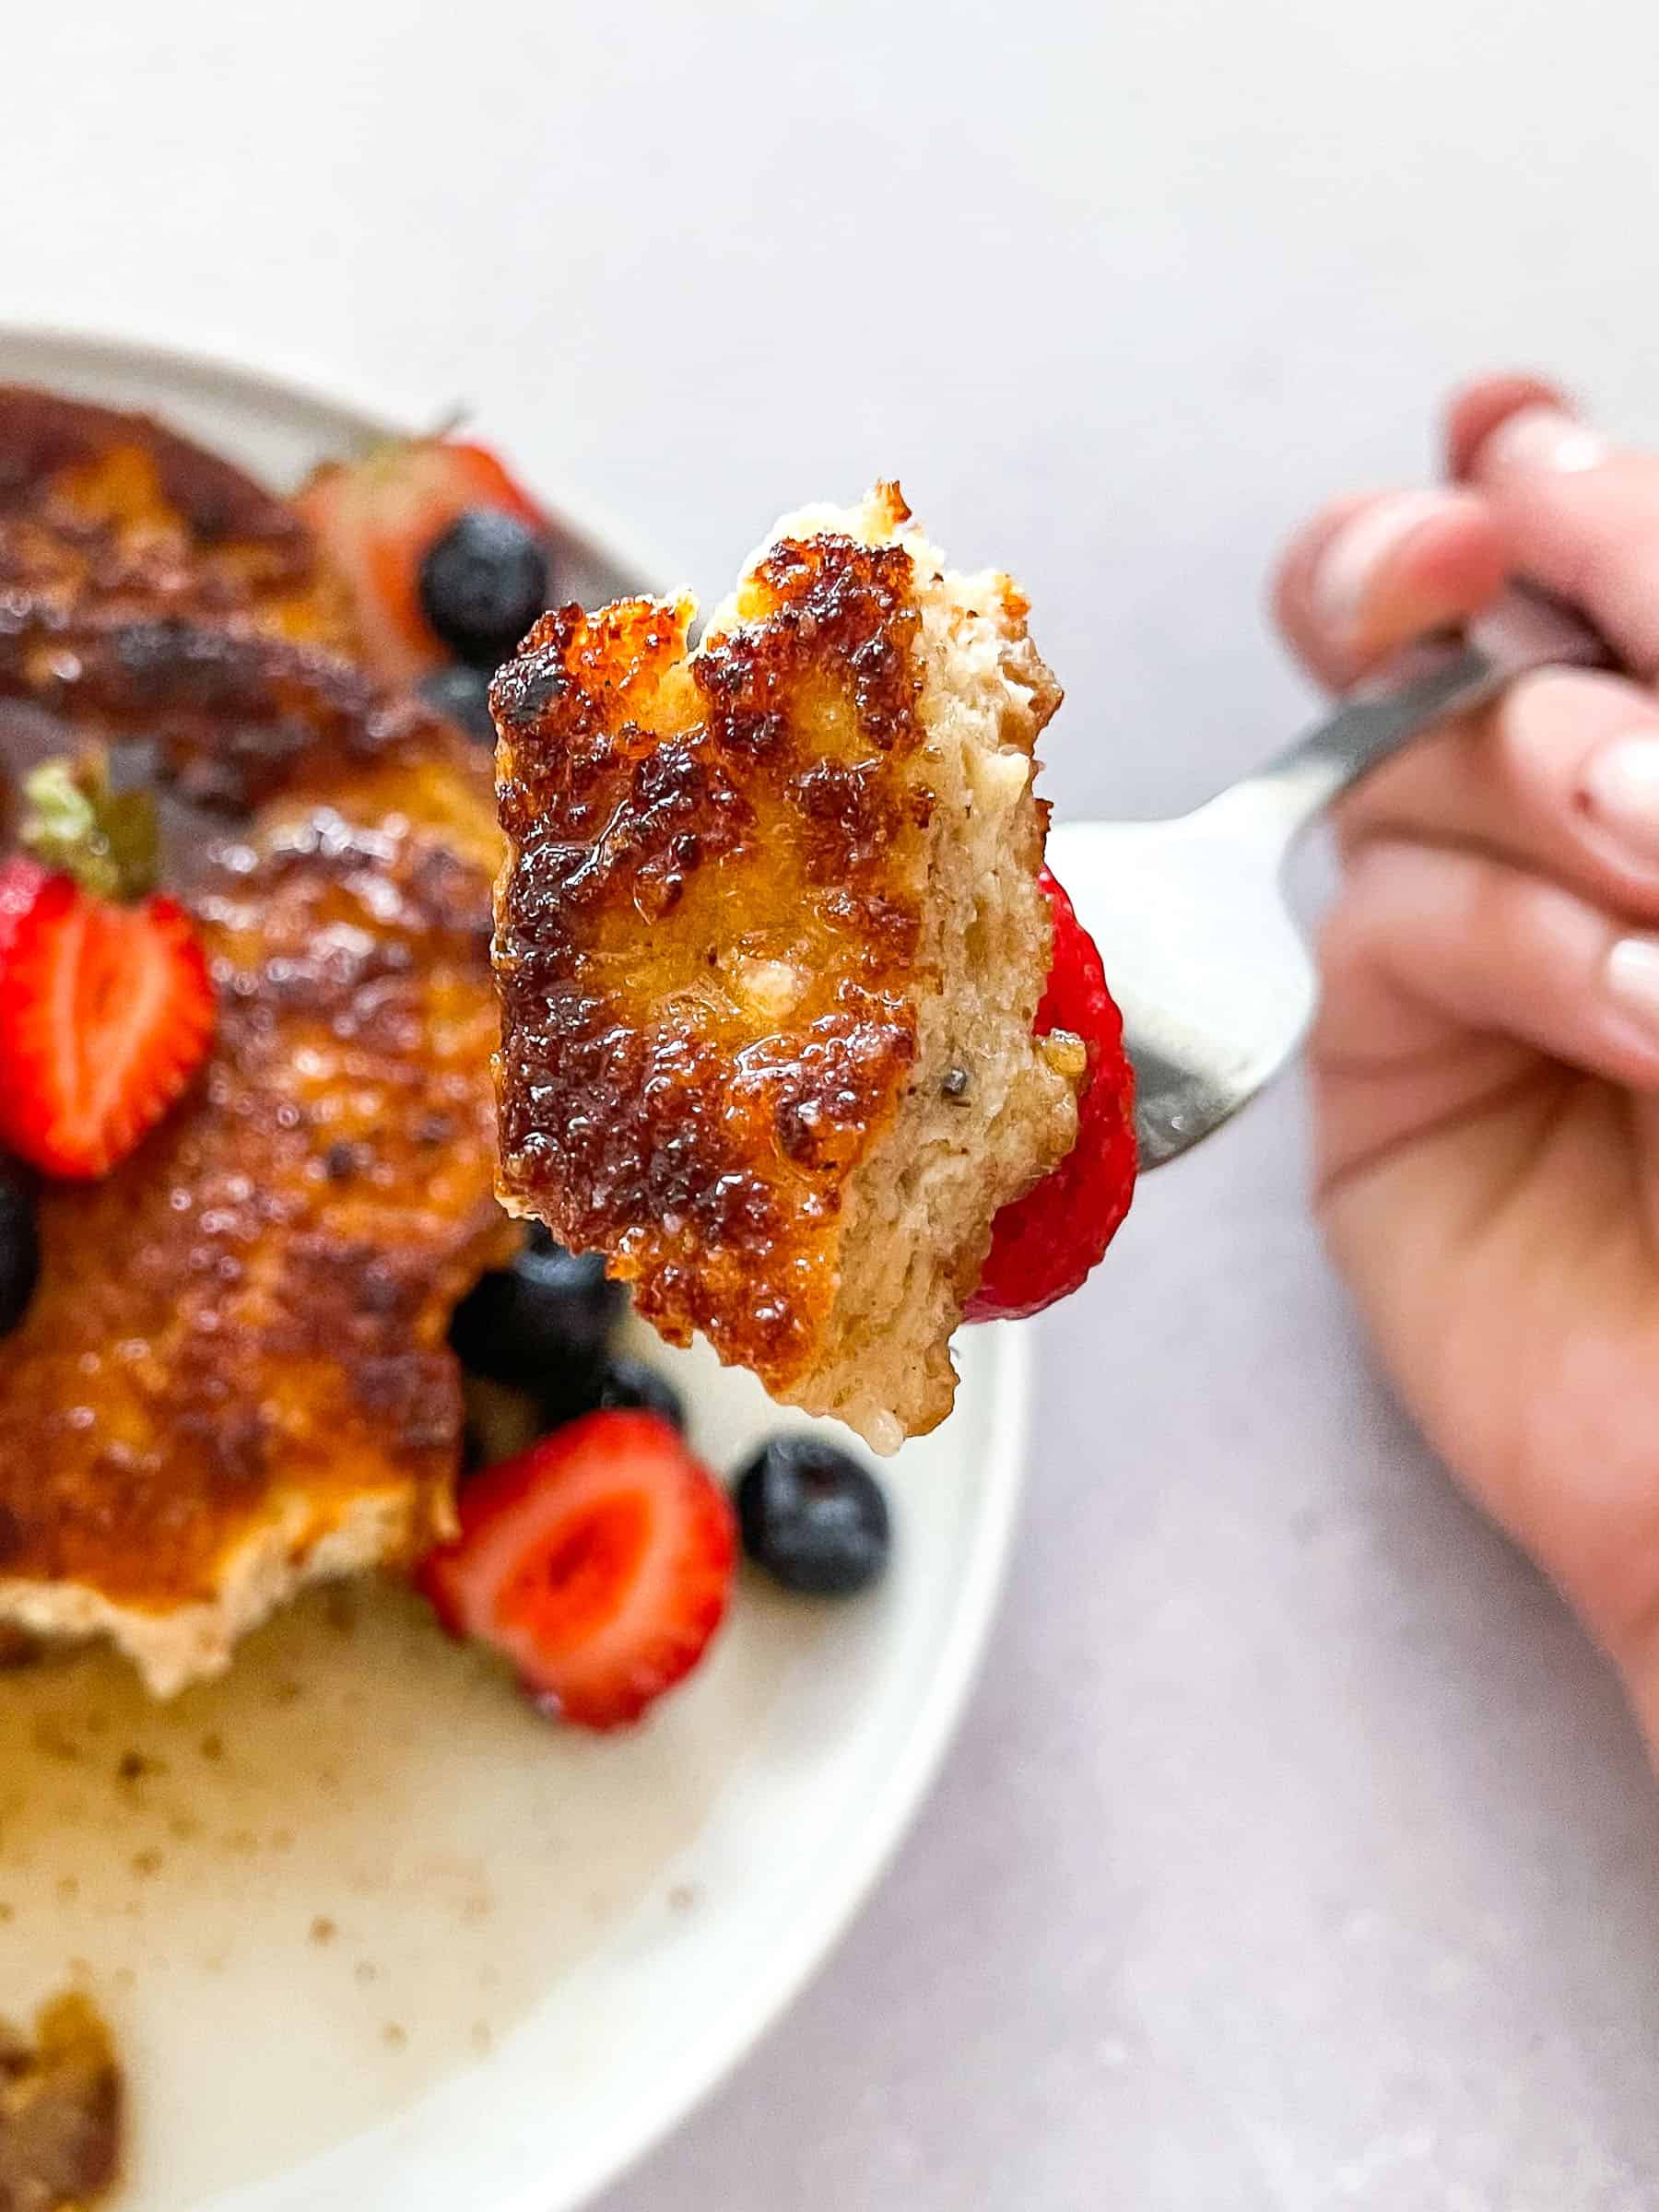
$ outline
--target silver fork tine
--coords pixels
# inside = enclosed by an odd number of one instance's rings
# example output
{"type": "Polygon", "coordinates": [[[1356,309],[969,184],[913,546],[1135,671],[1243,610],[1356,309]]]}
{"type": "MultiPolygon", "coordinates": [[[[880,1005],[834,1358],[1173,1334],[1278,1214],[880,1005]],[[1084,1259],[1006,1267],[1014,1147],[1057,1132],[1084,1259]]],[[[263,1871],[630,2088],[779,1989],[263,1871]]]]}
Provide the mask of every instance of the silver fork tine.
{"type": "Polygon", "coordinates": [[[1056,825],[1050,837],[1050,860],[1101,951],[1109,983],[1124,1015],[1126,1044],[1137,1076],[1137,1134],[1143,1171],[1179,1156],[1231,1118],[1295,1053],[1314,1007],[1312,966],[1282,895],[1283,865],[1298,839],[1339,794],[1444,716],[1486,704],[1520,675],[1541,665],[1614,666],[1606,643],[1570,607],[1520,585],[1464,636],[1418,645],[1341,701],[1327,719],[1262,769],[1186,817],[1151,823],[1056,825]]]}

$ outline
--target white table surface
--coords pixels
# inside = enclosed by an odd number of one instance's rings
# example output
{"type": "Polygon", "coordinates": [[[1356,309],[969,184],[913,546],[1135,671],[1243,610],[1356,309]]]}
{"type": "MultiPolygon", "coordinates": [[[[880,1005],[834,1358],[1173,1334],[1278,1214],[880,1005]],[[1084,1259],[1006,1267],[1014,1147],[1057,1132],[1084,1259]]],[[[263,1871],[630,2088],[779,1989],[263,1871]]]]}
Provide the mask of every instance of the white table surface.
{"type": "MultiPolygon", "coordinates": [[[[538,480],[591,493],[712,592],[777,510],[894,472],[953,552],[1019,573],[1071,700],[1047,749],[1062,810],[1172,810],[1244,765],[1306,710],[1257,612],[1269,548],[1315,496],[1422,469],[1429,404],[1460,371],[1535,360],[1580,382],[1616,425],[1656,429],[1652,7],[1410,0],[1367,11],[1317,0],[929,0],[442,6],[299,0],[265,12],[172,2],[18,10],[0,81],[7,313],[193,342],[432,408],[461,396],[538,480]]],[[[608,2200],[609,2212],[1326,2211],[1604,2212],[1659,2205],[1659,1888],[1654,1799],[1613,1692],[1553,1598],[1451,1493],[1377,1383],[1303,1217],[1299,1106],[1287,1089],[1207,1153],[1151,1182],[1102,1277],[1047,1325],[1031,1504],[985,1680],[943,1784],[880,1896],[818,1986],[723,2095],[608,2200]]]]}

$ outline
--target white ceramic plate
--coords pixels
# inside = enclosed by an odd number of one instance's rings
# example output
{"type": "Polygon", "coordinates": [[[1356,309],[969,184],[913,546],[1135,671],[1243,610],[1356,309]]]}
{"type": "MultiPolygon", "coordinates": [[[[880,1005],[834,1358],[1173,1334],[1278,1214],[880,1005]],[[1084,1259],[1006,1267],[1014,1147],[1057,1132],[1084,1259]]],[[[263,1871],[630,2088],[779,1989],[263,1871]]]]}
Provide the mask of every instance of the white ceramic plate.
{"type": "MultiPolygon", "coordinates": [[[[563,2212],[618,2174],[724,2074],[801,1986],[852,1917],[928,1787],[964,1700],[991,1618],[1016,1505],[1028,1405],[1022,1335],[1001,1327],[965,1339],[958,1413],[887,1469],[899,1536],[892,1575],[868,1602],[814,1609],[746,1580],[728,1631],[693,1684],[631,1737],[593,1739],[549,1727],[521,1703],[487,1659],[446,1643],[409,1597],[368,1588],[305,1602],[254,1638],[229,1679],[155,1708],[112,1659],[98,1654],[0,1678],[0,2010],[20,2011],[73,1975],[91,1989],[113,2022],[132,2078],[134,2136],[125,2212],[563,2212]]],[[[277,486],[390,429],[385,418],[267,377],[146,347],[46,335],[0,333],[0,375],[159,413],[277,486]]],[[[697,1445],[724,1468],[781,1418],[747,1379],[655,1348],[690,1387],[697,1445]]],[[[579,597],[636,583],[637,565],[561,502],[572,548],[560,583],[579,597]]]]}

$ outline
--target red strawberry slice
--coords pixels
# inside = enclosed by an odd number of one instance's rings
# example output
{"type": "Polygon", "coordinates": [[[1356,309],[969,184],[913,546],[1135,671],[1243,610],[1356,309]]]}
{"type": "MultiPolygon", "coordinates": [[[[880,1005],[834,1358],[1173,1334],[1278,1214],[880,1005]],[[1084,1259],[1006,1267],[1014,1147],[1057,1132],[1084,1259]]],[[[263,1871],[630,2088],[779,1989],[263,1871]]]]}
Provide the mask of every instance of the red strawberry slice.
{"type": "Polygon", "coordinates": [[[1078,1135],[1074,1150],[1025,1196],[1001,1208],[994,1220],[991,1250],[978,1287],[964,1311],[968,1321],[1021,1318],[1039,1312],[1077,1289],[1102,1255],[1131,1206],[1136,1166],[1133,1074],[1124,1051],[1122,1018],[1109,994],[1099,951],[1079,923],[1067,895],[1045,868],[1039,879],[1054,915],[1054,945],[1049,980],[1033,1025],[1039,1036],[1060,1029],[1083,1038],[1088,1063],[1078,1100],[1078,1135]]]}
{"type": "Polygon", "coordinates": [[[450,1632],[487,1641],[512,1663],[527,1692],[568,1721],[599,1731],[628,1724],[696,1666],[724,1615],[735,1562],[734,1518],[724,1492],[661,1415],[620,1409],[590,1413],[470,1481],[459,1499],[460,1536],[429,1555],[418,1572],[418,1583],[450,1632]]]}
{"type": "Polygon", "coordinates": [[[421,559],[461,513],[484,507],[512,514],[544,534],[547,519],[493,454],[480,445],[444,439],[422,439],[386,446],[355,464],[330,464],[316,471],[296,501],[351,593],[366,654],[377,672],[393,683],[407,683],[444,664],[448,655],[428,623],[420,605],[418,582],[421,559]]]}
{"type": "Polygon", "coordinates": [[[131,1151],[180,1096],[206,1054],[214,1027],[214,994],[203,951],[188,916],[170,899],[154,895],[136,906],[122,907],[85,890],[67,874],[47,873],[29,859],[15,859],[0,871],[0,1145],[53,1176],[76,1179],[100,1177],[131,1151]]]}

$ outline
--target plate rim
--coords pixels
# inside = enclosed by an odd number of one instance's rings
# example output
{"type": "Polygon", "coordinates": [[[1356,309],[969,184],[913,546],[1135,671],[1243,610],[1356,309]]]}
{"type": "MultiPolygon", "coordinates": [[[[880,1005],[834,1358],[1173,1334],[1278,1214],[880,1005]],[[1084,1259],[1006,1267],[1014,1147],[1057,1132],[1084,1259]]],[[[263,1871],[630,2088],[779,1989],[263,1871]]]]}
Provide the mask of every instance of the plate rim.
{"type": "MultiPolygon", "coordinates": [[[[871,1794],[843,1878],[774,1954],[766,1973],[750,1979],[720,2012],[723,2032],[708,2035],[653,2098],[641,2100],[641,2124],[595,2138],[556,2211],[578,2212],[662,2144],[742,2065],[829,1961],[865,1906],[931,1795],[979,1679],[1010,1565],[1028,1469],[1035,1363],[1029,1328],[997,1327],[975,1356],[985,1394],[985,1441],[977,1457],[982,1493],[955,1606],[904,1743],[903,1753],[871,1794]]],[[[257,365],[239,353],[109,326],[0,319],[0,352],[78,357],[91,371],[234,388],[243,399],[352,422],[366,436],[408,434],[413,426],[438,419],[440,410],[417,405],[410,395],[371,395],[308,367],[257,365]]],[[[619,524],[584,493],[561,488],[548,510],[618,567],[657,581],[676,572],[641,534],[619,524]]],[[[551,2201],[533,2183],[471,2212],[556,2212],[551,2201]]]]}

